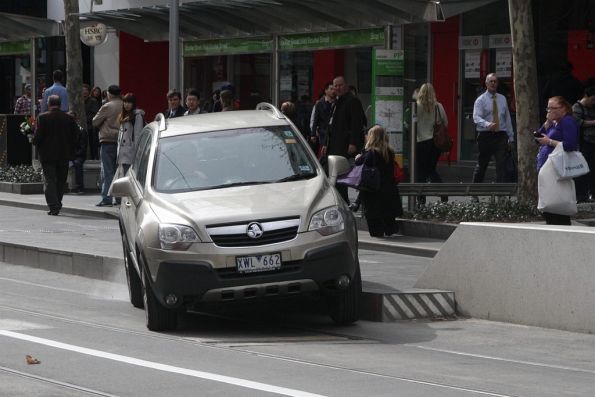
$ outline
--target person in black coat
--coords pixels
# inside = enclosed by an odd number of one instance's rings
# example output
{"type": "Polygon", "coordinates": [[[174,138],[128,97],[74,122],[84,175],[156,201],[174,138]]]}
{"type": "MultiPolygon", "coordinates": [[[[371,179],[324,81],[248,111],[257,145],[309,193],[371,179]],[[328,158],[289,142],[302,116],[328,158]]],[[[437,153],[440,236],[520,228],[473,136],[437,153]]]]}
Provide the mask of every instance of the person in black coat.
{"type": "Polygon", "coordinates": [[[180,92],[176,90],[170,90],[167,94],[168,105],[168,109],[164,112],[165,118],[171,118],[180,117],[184,115],[187,109],[182,105],[181,100],[182,102],[182,97],[180,92]]]}
{"type": "Polygon", "coordinates": [[[61,102],[60,97],[52,94],[48,99],[48,111],[39,115],[37,122],[37,128],[32,139],[32,143],[37,146],[44,177],[44,191],[47,204],[49,209],[48,215],[58,215],[62,205],[62,199],[68,174],[69,161],[75,158],[75,147],[79,137],[79,127],[71,116],[60,110],[61,102]]]}
{"type": "Polygon", "coordinates": [[[361,190],[360,195],[363,206],[364,215],[367,221],[369,233],[372,237],[378,237],[389,236],[398,232],[398,226],[396,222],[396,217],[402,214],[401,201],[399,195],[398,188],[394,179],[394,153],[388,145],[388,141],[385,130],[381,127],[377,125],[368,130],[367,140],[363,154],[357,156],[355,160],[356,165],[364,164],[370,167],[374,167],[379,171],[380,177],[380,187],[378,191],[369,191],[361,190]]]}

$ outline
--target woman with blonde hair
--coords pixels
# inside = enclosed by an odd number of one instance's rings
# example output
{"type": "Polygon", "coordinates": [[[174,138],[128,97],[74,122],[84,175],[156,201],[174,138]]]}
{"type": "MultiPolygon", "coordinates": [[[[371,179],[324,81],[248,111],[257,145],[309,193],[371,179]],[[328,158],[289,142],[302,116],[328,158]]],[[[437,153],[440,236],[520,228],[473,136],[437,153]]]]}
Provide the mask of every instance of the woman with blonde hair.
{"type": "MultiPolygon", "coordinates": [[[[416,178],[415,182],[420,183],[430,182],[437,183],[443,182],[436,169],[437,163],[440,156],[441,152],[434,144],[433,138],[434,124],[442,124],[448,127],[448,120],[443,107],[437,100],[434,88],[431,83],[425,83],[420,87],[417,97],[417,125],[416,148],[416,178]]],[[[425,205],[425,196],[418,196],[418,204],[425,205]]],[[[441,201],[447,201],[448,197],[442,196],[441,201]]]]}
{"type": "Polygon", "coordinates": [[[376,191],[361,191],[360,195],[362,202],[364,215],[367,221],[369,232],[371,236],[376,237],[389,236],[398,232],[398,227],[395,218],[402,214],[402,209],[399,204],[400,200],[397,186],[394,179],[394,152],[389,146],[386,132],[381,126],[375,125],[368,131],[366,144],[363,153],[357,156],[355,160],[356,165],[364,164],[370,167],[374,167],[378,170],[380,177],[380,188],[376,191]]]}

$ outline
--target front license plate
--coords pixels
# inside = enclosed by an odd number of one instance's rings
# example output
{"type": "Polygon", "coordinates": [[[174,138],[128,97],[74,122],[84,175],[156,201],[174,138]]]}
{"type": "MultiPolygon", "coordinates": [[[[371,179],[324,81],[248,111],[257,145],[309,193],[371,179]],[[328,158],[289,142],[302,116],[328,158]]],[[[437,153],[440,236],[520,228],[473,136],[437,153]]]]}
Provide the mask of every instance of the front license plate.
{"type": "Polygon", "coordinates": [[[274,253],[272,254],[268,254],[256,256],[248,256],[236,257],[236,264],[238,272],[245,273],[259,272],[276,270],[280,268],[282,262],[280,253],[274,253]]]}

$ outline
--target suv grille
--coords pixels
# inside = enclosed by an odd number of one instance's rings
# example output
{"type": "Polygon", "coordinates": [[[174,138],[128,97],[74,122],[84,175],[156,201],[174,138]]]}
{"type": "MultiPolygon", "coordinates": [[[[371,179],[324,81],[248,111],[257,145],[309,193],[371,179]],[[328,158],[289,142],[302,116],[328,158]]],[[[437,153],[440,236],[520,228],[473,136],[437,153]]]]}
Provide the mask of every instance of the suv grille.
{"type": "Polygon", "coordinates": [[[217,246],[224,247],[242,247],[267,245],[291,240],[295,238],[297,234],[299,225],[299,216],[298,218],[280,219],[246,222],[239,224],[213,225],[207,227],[207,231],[212,240],[217,246]],[[257,238],[249,237],[248,230],[251,225],[257,223],[257,230],[262,230],[262,235],[257,238]]]}

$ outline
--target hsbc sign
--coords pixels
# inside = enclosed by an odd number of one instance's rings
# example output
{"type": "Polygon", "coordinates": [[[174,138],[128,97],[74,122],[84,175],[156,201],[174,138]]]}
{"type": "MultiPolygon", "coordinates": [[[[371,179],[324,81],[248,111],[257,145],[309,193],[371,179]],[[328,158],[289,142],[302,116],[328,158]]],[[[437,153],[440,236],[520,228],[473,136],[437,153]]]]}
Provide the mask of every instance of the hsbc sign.
{"type": "Polygon", "coordinates": [[[88,46],[92,46],[91,47],[99,45],[105,42],[107,35],[107,28],[105,24],[99,23],[93,23],[82,26],[80,30],[80,37],[82,42],[88,46]]]}

